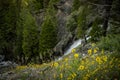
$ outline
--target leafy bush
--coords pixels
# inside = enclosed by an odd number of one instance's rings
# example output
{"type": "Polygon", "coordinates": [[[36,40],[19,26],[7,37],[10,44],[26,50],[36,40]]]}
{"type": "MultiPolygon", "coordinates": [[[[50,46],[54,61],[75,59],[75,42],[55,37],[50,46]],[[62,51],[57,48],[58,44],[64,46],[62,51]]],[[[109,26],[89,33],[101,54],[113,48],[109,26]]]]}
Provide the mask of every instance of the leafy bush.
{"type": "Polygon", "coordinates": [[[120,51],[120,36],[119,38],[120,34],[116,35],[108,35],[107,37],[103,37],[99,43],[98,44],[99,48],[102,49],[112,51],[120,51]]]}

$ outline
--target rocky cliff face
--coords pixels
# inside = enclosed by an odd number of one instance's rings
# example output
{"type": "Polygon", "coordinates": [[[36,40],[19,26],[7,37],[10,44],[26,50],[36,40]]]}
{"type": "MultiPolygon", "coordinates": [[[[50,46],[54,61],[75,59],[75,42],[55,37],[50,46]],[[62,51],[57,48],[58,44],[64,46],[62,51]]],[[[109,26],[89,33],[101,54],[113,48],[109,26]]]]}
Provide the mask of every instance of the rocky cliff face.
{"type": "Polygon", "coordinates": [[[66,28],[66,22],[67,18],[70,14],[71,13],[72,5],[73,0],[62,0],[56,4],[57,12],[56,16],[58,21],[58,38],[60,41],[63,37],[64,36],[68,33],[67,29],[66,28]]]}
{"type": "Polygon", "coordinates": [[[72,33],[68,31],[66,27],[67,19],[68,17],[71,13],[73,0],[62,0],[55,5],[57,9],[57,14],[56,15],[58,23],[58,29],[57,27],[58,31],[58,38],[59,42],[58,43],[55,47],[54,49],[55,55],[57,52],[58,56],[59,54],[62,55],[67,48],[71,45],[74,40],[74,36],[71,34],[72,33]]]}

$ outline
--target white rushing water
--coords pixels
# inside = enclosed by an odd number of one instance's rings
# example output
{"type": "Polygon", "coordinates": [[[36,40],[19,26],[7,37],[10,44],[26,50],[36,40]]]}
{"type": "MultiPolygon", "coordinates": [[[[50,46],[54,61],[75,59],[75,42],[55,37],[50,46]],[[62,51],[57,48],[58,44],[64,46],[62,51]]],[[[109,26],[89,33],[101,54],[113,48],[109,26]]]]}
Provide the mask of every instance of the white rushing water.
{"type": "Polygon", "coordinates": [[[57,59],[60,60],[66,55],[70,54],[72,49],[73,49],[79,46],[80,45],[82,40],[80,39],[78,40],[77,40],[70,46],[68,50],[63,53],[65,54],[57,59]]]}
{"type": "Polygon", "coordinates": [[[68,50],[64,52],[64,55],[69,55],[67,54],[71,53],[71,50],[77,47],[81,44],[81,39],[80,39],[78,40],[77,40],[70,46],[68,50]]]}

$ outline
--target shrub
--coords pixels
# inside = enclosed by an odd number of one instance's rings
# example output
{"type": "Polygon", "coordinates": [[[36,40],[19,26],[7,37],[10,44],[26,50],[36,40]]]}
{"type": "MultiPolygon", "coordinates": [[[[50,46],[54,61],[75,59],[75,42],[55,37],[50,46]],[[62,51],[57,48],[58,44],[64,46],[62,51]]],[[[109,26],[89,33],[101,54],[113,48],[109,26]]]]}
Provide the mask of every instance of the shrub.
{"type": "Polygon", "coordinates": [[[99,43],[98,44],[99,48],[101,49],[113,51],[120,51],[120,36],[119,38],[120,34],[116,34],[118,35],[108,35],[107,37],[103,37],[99,43]]]}

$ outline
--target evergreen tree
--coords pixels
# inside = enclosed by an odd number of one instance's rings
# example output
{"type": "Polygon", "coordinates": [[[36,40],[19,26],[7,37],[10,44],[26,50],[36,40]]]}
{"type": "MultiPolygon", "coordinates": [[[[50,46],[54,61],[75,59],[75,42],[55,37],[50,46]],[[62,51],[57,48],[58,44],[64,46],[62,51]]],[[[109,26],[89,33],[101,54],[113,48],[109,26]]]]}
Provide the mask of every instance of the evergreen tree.
{"type": "Polygon", "coordinates": [[[31,58],[35,58],[38,54],[38,49],[39,51],[38,47],[39,43],[37,42],[39,42],[38,37],[38,29],[35,23],[35,21],[31,14],[30,15],[29,11],[26,11],[26,9],[24,15],[26,15],[22,18],[24,19],[23,30],[23,44],[22,45],[23,51],[27,59],[26,58],[26,63],[28,63],[33,59],[31,58]]]}
{"type": "Polygon", "coordinates": [[[48,50],[52,50],[55,45],[56,45],[57,39],[56,25],[56,22],[54,18],[53,18],[49,15],[47,15],[44,22],[41,27],[42,27],[42,29],[40,35],[40,40],[39,44],[40,48],[40,55],[43,57],[49,57],[47,56],[51,54],[49,52],[48,54],[44,52],[47,52],[48,50]]]}
{"type": "Polygon", "coordinates": [[[16,7],[16,0],[9,0],[7,1],[3,0],[1,1],[0,2],[0,52],[1,50],[0,54],[1,54],[5,55],[5,59],[8,60],[13,60],[15,58],[14,54],[14,50],[16,38],[16,34],[17,20],[18,16],[17,18],[18,9],[16,7]]]}

